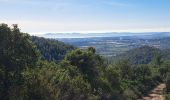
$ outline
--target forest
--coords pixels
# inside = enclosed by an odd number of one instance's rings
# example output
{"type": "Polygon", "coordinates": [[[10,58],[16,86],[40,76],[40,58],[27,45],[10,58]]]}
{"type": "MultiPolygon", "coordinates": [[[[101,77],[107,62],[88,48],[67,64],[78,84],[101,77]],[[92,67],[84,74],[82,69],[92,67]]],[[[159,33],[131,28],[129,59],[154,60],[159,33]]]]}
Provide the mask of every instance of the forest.
{"type": "Polygon", "coordinates": [[[97,54],[94,47],[90,47],[86,49],[81,49],[64,43],[59,41],[32,36],[26,33],[21,32],[17,25],[13,23],[12,28],[5,24],[0,24],[0,100],[135,100],[142,97],[146,95],[156,86],[161,83],[166,83],[166,88],[164,92],[165,99],[170,100],[170,59],[164,59],[162,54],[160,50],[154,49],[151,47],[141,47],[142,49],[138,49],[137,48],[138,52],[133,53],[133,51],[126,55],[127,59],[120,59],[113,63],[105,58],[97,54]],[[132,55],[132,52],[135,57],[127,57],[132,55]],[[139,52],[142,50],[143,53],[139,52]]]}

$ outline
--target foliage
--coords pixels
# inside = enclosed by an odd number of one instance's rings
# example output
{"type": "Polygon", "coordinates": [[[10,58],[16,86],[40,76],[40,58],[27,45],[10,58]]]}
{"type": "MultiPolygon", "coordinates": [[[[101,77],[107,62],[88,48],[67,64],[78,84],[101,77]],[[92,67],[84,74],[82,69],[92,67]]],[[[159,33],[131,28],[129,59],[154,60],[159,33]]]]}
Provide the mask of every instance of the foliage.
{"type": "Polygon", "coordinates": [[[9,99],[9,96],[12,95],[12,91],[18,88],[17,86],[22,84],[22,80],[21,71],[27,67],[34,67],[36,64],[39,58],[39,54],[36,49],[36,48],[32,43],[28,34],[21,33],[17,25],[13,25],[13,28],[7,27],[9,26],[5,24],[1,24],[0,27],[0,49],[0,72],[1,80],[0,99],[4,98],[5,99],[9,99]],[[17,87],[14,87],[15,86],[17,87]]]}
{"type": "Polygon", "coordinates": [[[40,52],[45,60],[58,62],[62,60],[66,54],[67,53],[75,49],[76,48],[70,45],[66,44],[65,44],[62,42],[55,40],[50,39],[46,39],[41,37],[32,36],[31,39],[33,42],[37,47],[37,48],[40,52]]]}
{"type": "Polygon", "coordinates": [[[7,27],[9,26],[5,24],[1,24],[0,27],[0,89],[0,99],[3,100],[135,100],[142,96],[147,94],[151,89],[161,82],[165,82],[167,85],[166,93],[169,94],[170,90],[170,61],[165,61],[158,55],[157,50],[151,47],[144,47],[140,48],[143,52],[127,52],[133,57],[129,58],[136,63],[135,64],[128,60],[127,61],[121,60],[114,64],[106,64],[104,59],[100,56],[96,54],[95,48],[91,47],[86,50],[78,49],[55,40],[45,39],[46,38],[31,37],[33,42],[32,44],[29,34],[21,33],[17,25],[13,25],[13,28],[7,27]],[[45,59],[40,59],[41,55],[45,59]],[[139,64],[141,63],[147,63],[145,64],[139,64]],[[33,44],[35,42],[36,46],[33,44]]]}
{"type": "Polygon", "coordinates": [[[156,55],[161,53],[161,50],[158,49],[153,47],[145,46],[141,46],[143,47],[136,48],[128,51],[115,57],[116,58],[112,58],[112,60],[129,60],[127,61],[131,64],[149,64],[156,55]]]}
{"type": "Polygon", "coordinates": [[[66,69],[54,64],[46,63],[42,62],[37,69],[30,69],[26,70],[23,74],[25,78],[25,83],[27,91],[25,95],[24,96],[25,98],[23,99],[28,100],[68,100],[71,98],[77,100],[85,100],[91,98],[97,98],[91,94],[91,88],[89,84],[86,80],[84,80],[82,75],[77,71],[75,67],[70,65],[68,66],[66,66],[70,68],[70,70],[66,69]],[[73,72],[74,71],[75,71],[77,72],[73,72]]]}
{"type": "Polygon", "coordinates": [[[89,79],[91,80],[92,79],[96,77],[99,73],[98,72],[100,71],[98,71],[100,67],[103,67],[103,60],[100,58],[101,57],[95,54],[94,53],[93,51],[89,50],[86,52],[87,51],[83,51],[79,49],[76,50],[68,54],[65,58],[65,60],[69,61],[71,65],[76,66],[77,66],[80,71],[89,79]]]}

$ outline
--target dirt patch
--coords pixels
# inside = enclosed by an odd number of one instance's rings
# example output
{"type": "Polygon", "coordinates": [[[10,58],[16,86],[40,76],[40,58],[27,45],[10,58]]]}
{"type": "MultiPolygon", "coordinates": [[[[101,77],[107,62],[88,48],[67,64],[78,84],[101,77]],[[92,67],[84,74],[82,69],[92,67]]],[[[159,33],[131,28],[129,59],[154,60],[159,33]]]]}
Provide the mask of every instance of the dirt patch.
{"type": "Polygon", "coordinates": [[[166,85],[162,83],[162,84],[159,85],[151,91],[148,95],[148,96],[141,98],[143,99],[137,99],[140,100],[164,100],[162,93],[164,89],[165,87],[166,89],[166,85]]]}

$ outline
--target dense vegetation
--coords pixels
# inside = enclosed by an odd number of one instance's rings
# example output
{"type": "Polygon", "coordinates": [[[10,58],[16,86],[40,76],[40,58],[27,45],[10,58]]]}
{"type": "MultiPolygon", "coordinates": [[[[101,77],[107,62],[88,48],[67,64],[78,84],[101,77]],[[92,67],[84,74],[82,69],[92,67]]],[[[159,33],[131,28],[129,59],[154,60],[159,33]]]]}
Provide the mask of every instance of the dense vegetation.
{"type": "Polygon", "coordinates": [[[55,40],[50,39],[46,39],[41,37],[32,36],[31,39],[33,43],[37,46],[37,48],[40,52],[45,60],[58,62],[59,61],[63,59],[66,54],[67,53],[75,49],[76,48],[70,45],[67,45],[62,42],[55,40]]]}
{"type": "Polygon", "coordinates": [[[170,54],[169,50],[161,50],[157,48],[149,46],[143,46],[138,48],[132,49],[130,50],[117,56],[113,57],[112,57],[108,60],[111,61],[111,62],[115,60],[115,61],[120,60],[128,60],[129,63],[134,64],[148,64],[153,60],[155,56],[161,56],[161,60],[166,60],[170,59],[170,54]]]}
{"type": "Polygon", "coordinates": [[[64,45],[62,52],[62,47],[60,46],[60,42],[52,41],[41,38],[31,37],[35,39],[33,43],[29,35],[21,32],[17,26],[18,25],[13,25],[13,28],[7,27],[9,26],[5,24],[1,24],[0,27],[0,67],[0,100],[133,100],[138,98],[144,95],[155,86],[161,82],[166,82],[168,87],[167,88],[167,93],[170,89],[170,79],[169,75],[170,69],[169,70],[170,61],[161,61],[160,56],[155,56],[149,64],[143,64],[133,65],[126,61],[120,61],[115,64],[106,64],[104,59],[100,56],[96,54],[96,50],[92,47],[91,47],[86,50],[76,49],[67,54],[65,48],[68,46],[64,45]],[[52,56],[54,51],[57,57],[61,57],[61,58],[65,55],[64,59],[57,63],[56,64],[55,60],[61,59],[53,57],[46,58],[45,53],[52,56]],[[46,42],[50,47],[42,45],[46,45],[46,42]],[[39,44],[41,47],[35,46],[39,44]],[[35,41],[39,41],[41,43],[35,42],[35,41]],[[51,58],[55,59],[53,62],[51,58]],[[57,56],[61,54],[63,56],[57,56]],[[42,58],[44,55],[45,59],[42,58]]]}
{"type": "Polygon", "coordinates": [[[163,82],[166,83],[165,96],[165,100],[169,100],[170,98],[170,66],[169,68],[170,64],[170,60],[166,61],[161,65],[161,67],[159,69],[160,74],[161,78],[162,80],[163,78],[163,82]]]}

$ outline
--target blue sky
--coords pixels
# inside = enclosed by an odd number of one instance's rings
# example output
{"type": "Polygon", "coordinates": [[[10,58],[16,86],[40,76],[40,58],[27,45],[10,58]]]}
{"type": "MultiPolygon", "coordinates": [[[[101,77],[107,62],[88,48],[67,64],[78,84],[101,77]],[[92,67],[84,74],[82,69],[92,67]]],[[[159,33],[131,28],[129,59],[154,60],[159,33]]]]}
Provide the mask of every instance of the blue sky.
{"type": "Polygon", "coordinates": [[[165,32],[170,31],[170,0],[0,0],[0,23],[5,23],[10,24],[17,23],[23,32],[35,33],[58,32],[80,32],[84,33],[89,32],[148,32],[163,31],[165,32]]]}

